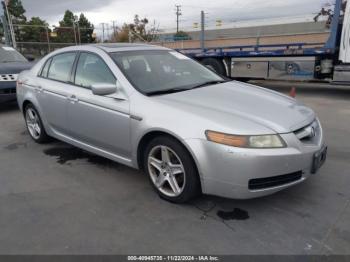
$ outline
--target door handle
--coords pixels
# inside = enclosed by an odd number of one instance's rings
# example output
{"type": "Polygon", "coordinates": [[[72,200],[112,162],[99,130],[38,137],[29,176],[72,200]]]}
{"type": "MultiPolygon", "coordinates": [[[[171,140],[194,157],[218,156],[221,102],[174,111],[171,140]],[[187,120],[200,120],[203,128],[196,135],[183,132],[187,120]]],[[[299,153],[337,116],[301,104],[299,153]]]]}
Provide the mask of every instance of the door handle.
{"type": "Polygon", "coordinates": [[[80,100],[74,95],[70,95],[72,96],[67,97],[68,100],[72,102],[77,102],[80,100]]]}

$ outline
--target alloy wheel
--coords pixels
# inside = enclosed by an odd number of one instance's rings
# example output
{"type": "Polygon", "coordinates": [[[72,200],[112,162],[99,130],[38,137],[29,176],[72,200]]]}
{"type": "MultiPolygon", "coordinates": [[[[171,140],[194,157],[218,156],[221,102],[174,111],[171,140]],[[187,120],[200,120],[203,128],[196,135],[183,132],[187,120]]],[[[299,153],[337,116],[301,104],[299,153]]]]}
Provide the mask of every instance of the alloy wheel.
{"type": "Polygon", "coordinates": [[[29,132],[32,137],[37,140],[38,139],[40,138],[41,132],[40,122],[39,117],[35,110],[31,109],[33,108],[28,108],[26,111],[26,122],[28,129],[29,132]]]}
{"type": "Polygon", "coordinates": [[[151,179],[156,188],[162,193],[170,197],[176,197],[180,195],[183,191],[185,186],[186,180],[185,170],[180,158],[172,149],[168,147],[163,145],[153,147],[148,156],[148,168],[151,179]]]}

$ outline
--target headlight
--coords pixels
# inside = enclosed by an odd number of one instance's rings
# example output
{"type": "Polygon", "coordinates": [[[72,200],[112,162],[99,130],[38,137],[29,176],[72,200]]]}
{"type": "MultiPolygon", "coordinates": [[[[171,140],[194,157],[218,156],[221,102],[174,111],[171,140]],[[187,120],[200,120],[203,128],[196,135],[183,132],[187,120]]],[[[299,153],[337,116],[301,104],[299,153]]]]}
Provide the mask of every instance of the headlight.
{"type": "Polygon", "coordinates": [[[249,148],[280,148],[287,147],[285,143],[279,135],[259,135],[255,136],[234,135],[228,134],[207,130],[205,133],[208,140],[217,143],[236,147],[249,148]]]}

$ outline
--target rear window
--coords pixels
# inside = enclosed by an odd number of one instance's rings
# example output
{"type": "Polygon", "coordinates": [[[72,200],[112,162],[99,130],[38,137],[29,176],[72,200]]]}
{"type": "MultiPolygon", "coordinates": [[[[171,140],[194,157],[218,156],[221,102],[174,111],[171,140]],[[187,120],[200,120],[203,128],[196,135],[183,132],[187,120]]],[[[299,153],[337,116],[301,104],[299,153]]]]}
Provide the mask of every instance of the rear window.
{"type": "Polygon", "coordinates": [[[20,62],[27,62],[27,59],[21,54],[13,48],[11,47],[4,46],[0,46],[0,63],[20,62]]]}

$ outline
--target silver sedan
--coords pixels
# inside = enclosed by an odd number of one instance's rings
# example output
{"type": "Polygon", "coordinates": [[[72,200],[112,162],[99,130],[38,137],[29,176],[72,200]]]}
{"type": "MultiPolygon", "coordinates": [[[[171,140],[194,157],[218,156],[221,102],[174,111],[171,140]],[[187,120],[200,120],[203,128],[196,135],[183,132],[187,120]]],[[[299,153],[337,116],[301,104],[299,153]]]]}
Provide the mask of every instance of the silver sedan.
{"type": "Polygon", "coordinates": [[[225,79],[193,60],[173,50],[155,46],[127,44],[107,45],[94,45],[64,48],[47,55],[30,70],[20,74],[17,84],[17,95],[19,106],[23,112],[28,130],[32,138],[39,143],[45,143],[52,137],[131,167],[141,169],[148,175],[154,188],[163,199],[178,203],[185,202],[201,193],[240,199],[259,197],[273,193],[301,182],[317,171],[326,159],[327,148],[324,144],[322,128],[318,119],[313,111],[294,99],[260,87],[225,79]]]}

